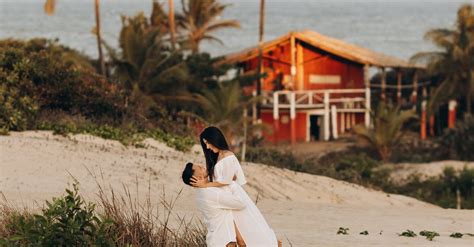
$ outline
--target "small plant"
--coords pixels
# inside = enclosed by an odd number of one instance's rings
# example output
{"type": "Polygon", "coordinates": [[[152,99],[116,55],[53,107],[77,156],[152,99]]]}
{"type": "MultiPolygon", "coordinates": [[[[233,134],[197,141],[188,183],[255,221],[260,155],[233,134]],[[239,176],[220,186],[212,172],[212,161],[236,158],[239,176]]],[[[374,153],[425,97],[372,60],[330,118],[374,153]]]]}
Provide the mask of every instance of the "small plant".
{"type": "Polygon", "coordinates": [[[369,235],[368,231],[366,229],[365,231],[358,233],[361,235],[369,235]]]}
{"type": "Polygon", "coordinates": [[[420,236],[424,236],[430,241],[432,241],[436,236],[440,236],[439,233],[438,233],[434,231],[428,231],[424,230],[424,231],[419,232],[420,236]]]}
{"type": "Polygon", "coordinates": [[[452,238],[462,238],[463,234],[458,232],[454,233],[453,233],[449,236],[452,238]]]}
{"type": "Polygon", "coordinates": [[[338,231],[337,232],[338,236],[340,234],[344,235],[348,235],[349,234],[348,232],[349,228],[347,228],[339,227],[338,231]]]}
{"type": "Polygon", "coordinates": [[[356,125],[353,129],[355,134],[362,139],[367,141],[378,153],[382,161],[387,162],[391,157],[393,149],[400,144],[401,139],[405,131],[402,127],[412,119],[416,119],[417,117],[416,113],[410,110],[401,111],[399,106],[394,106],[390,104],[380,103],[379,105],[372,114],[373,128],[368,128],[363,125],[356,125]]]}
{"type": "Polygon", "coordinates": [[[402,234],[398,234],[399,236],[410,237],[416,237],[417,235],[416,233],[411,230],[407,229],[406,231],[401,233],[402,234]]]}
{"type": "Polygon", "coordinates": [[[41,214],[21,214],[15,213],[11,214],[9,223],[6,227],[7,231],[13,233],[5,239],[2,242],[8,246],[113,246],[113,242],[109,239],[113,239],[110,233],[112,225],[111,221],[107,219],[102,219],[97,216],[95,212],[95,204],[91,203],[86,203],[78,193],[78,183],[73,183],[73,190],[66,189],[66,195],[46,202],[47,207],[43,209],[41,214]]]}

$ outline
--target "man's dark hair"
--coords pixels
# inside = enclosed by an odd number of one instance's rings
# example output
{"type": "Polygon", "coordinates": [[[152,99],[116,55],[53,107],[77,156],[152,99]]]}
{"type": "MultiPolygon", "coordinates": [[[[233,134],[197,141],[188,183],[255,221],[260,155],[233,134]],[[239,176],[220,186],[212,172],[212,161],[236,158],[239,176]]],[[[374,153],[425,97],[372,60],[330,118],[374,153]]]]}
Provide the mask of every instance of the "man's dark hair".
{"type": "Polygon", "coordinates": [[[191,162],[187,163],[184,170],[183,169],[182,178],[184,183],[190,186],[192,186],[191,183],[191,177],[192,177],[194,172],[193,169],[193,163],[189,163],[191,162]]]}

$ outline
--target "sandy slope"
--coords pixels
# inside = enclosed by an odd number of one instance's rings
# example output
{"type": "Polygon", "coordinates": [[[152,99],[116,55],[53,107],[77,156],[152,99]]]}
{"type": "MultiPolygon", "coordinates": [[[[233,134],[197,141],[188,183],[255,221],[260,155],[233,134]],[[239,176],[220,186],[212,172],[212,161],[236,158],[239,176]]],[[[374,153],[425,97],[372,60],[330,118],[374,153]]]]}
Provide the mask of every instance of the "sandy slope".
{"type": "MultiPolygon", "coordinates": [[[[324,177],[304,174],[251,163],[242,165],[249,182],[245,189],[250,193],[253,198],[259,197],[258,205],[280,239],[284,240],[286,247],[291,242],[293,246],[474,246],[474,237],[455,239],[447,237],[452,232],[474,232],[474,215],[472,210],[446,210],[408,197],[384,193],[324,177]],[[414,239],[399,237],[395,234],[410,228],[417,232],[421,230],[434,230],[443,235],[430,242],[420,237],[414,239]],[[339,227],[349,227],[351,234],[344,236],[335,234],[339,227]],[[371,235],[365,236],[357,234],[367,229],[371,235]]],[[[40,203],[44,200],[60,194],[71,180],[69,173],[80,181],[82,191],[91,200],[95,200],[96,185],[88,170],[95,174],[102,174],[107,184],[120,189],[123,183],[133,187],[138,182],[139,188],[132,193],[146,194],[150,180],[152,191],[159,198],[160,191],[164,188],[169,196],[185,187],[177,205],[178,212],[190,216],[197,215],[192,199],[193,189],[183,185],[180,180],[180,173],[185,161],[203,162],[197,146],[189,153],[178,152],[161,143],[151,140],[147,140],[148,149],[127,148],[114,141],[109,141],[86,135],[79,135],[69,138],[55,136],[48,132],[22,132],[0,137],[0,191],[12,202],[29,206],[35,201],[40,203]]]]}

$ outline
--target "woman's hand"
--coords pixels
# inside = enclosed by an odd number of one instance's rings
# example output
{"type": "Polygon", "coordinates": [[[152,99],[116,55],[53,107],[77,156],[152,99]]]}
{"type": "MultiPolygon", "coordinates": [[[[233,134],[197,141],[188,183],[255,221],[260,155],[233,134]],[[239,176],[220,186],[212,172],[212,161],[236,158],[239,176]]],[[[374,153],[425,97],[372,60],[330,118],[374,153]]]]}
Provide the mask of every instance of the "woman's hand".
{"type": "Polygon", "coordinates": [[[237,176],[235,175],[234,174],[233,181],[236,181],[237,180],[237,176]]]}
{"type": "Polygon", "coordinates": [[[194,176],[192,176],[191,181],[192,182],[190,182],[193,187],[201,188],[205,188],[207,184],[208,183],[206,179],[201,178],[201,179],[194,176]]]}

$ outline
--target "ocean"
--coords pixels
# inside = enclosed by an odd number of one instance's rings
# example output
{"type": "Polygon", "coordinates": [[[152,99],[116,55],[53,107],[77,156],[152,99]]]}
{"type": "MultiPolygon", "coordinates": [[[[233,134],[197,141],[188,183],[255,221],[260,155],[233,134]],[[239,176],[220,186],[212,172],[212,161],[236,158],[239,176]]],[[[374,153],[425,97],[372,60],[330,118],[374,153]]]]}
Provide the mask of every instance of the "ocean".
{"type": "MultiPolygon", "coordinates": [[[[266,0],[265,41],[271,40],[288,32],[308,29],[383,53],[405,59],[420,51],[427,51],[435,49],[433,45],[423,39],[424,33],[433,28],[454,28],[458,8],[464,3],[474,3],[472,0],[317,0],[266,0]]],[[[96,39],[91,31],[95,25],[93,0],[57,0],[56,14],[48,17],[43,10],[44,0],[0,0],[0,39],[12,37],[25,39],[35,37],[57,38],[61,43],[83,52],[93,57],[97,57],[96,39]]],[[[215,55],[223,55],[256,45],[258,41],[259,0],[225,0],[221,2],[231,4],[220,18],[225,19],[237,19],[241,24],[241,29],[229,29],[216,32],[215,36],[222,40],[224,44],[205,42],[200,49],[215,55]]],[[[150,14],[152,0],[101,0],[102,31],[104,39],[113,46],[118,47],[118,37],[121,26],[120,15],[133,15],[141,11],[148,15],[150,14]]],[[[181,11],[180,0],[175,0],[176,11],[181,11]]]]}

